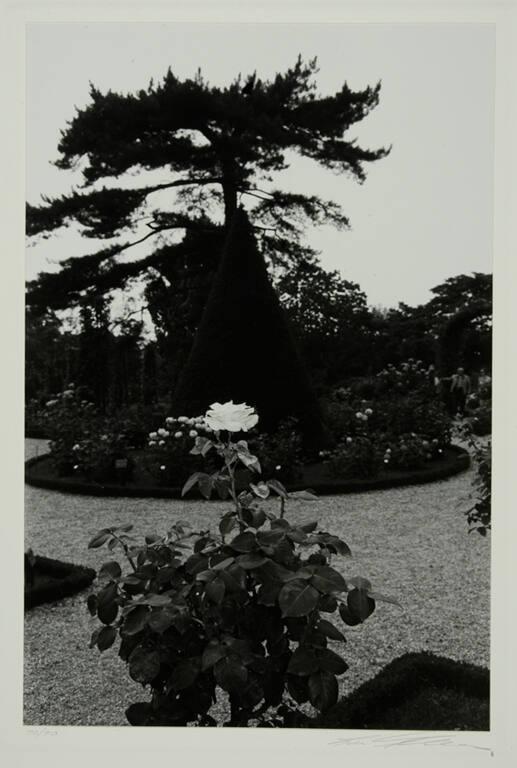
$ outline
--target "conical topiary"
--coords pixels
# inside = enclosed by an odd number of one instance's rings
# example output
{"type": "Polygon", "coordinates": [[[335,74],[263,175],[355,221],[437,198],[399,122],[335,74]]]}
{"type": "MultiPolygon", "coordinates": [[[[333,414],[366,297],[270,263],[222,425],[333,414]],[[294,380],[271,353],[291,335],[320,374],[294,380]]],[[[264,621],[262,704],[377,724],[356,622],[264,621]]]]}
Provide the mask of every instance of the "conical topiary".
{"type": "Polygon", "coordinates": [[[276,294],[269,280],[264,260],[257,247],[254,235],[246,213],[238,208],[231,225],[213,284],[189,358],[179,380],[173,400],[173,414],[190,416],[203,413],[212,402],[245,402],[255,407],[260,417],[260,427],[269,432],[288,416],[297,418],[306,448],[317,449],[329,446],[330,439],[323,423],[319,406],[276,294]]]}

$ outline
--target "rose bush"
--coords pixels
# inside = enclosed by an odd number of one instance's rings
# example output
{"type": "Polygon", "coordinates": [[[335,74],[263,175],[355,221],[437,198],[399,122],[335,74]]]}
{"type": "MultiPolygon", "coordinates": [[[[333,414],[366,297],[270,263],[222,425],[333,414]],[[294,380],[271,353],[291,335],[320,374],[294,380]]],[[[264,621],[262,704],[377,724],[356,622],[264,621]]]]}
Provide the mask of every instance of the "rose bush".
{"type": "MultiPolygon", "coordinates": [[[[329,641],[344,643],[343,629],[325,617],[337,613],[345,625],[358,625],[372,614],[377,600],[395,601],[373,592],[371,582],[361,577],[344,578],[334,560],[351,555],[347,544],[337,536],[318,529],[317,523],[291,524],[286,517],[286,507],[292,498],[314,500],[310,492],[288,494],[279,480],[262,481],[258,476],[261,466],[245,440],[233,440],[233,429],[194,436],[193,456],[216,456],[218,468],[212,473],[195,472],[184,485],[183,495],[196,486],[207,500],[214,493],[232,503],[219,520],[218,531],[192,531],[186,523],[175,523],[164,536],[150,535],[139,543],[130,535],[132,526],[106,528],[94,535],[88,547],[95,548],[106,545],[111,552],[121,551],[130,567],[126,574],[116,560],[110,560],[101,569],[102,587],[88,598],[89,612],[101,622],[89,644],[103,652],[120,638],[119,655],[127,664],[132,679],[151,689],[151,700],[132,704],[125,713],[133,725],[217,725],[210,712],[220,690],[228,694],[231,713],[227,725],[297,725],[301,723],[300,705],[309,701],[318,711],[325,711],[338,700],[338,677],[348,669],[345,659],[329,647],[329,641]],[[239,466],[253,472],[258,478],[239,493],[235,481],[239,466]],[[272,496],[278,500],[278,512],[268,502],[272,496]]],[[[254,414],[246,409],[246,425],[252,424],[254,414]]],[[[222,422],[232,427],[238,423],[233,419],[222,422]]]]}
{"type": "Polygon", "coordinates": [[[470,505],[465,511],[469,528],[469,532],[476,531],[484,537],[491,528],[491,470],[492,466],[491,453],[491,440],[480,440],[478,435],[474,431],[469,419],[464,419],[456,425],[458,437],[466,442],[468,446],[475,465],[476,472],[473,482],[473,489],[469,497],[470,505]]]}
{"type": "Polygon", "coordinates": [[[274,433],[261,433],[250,438],[250,447],[253,453],[260,455],[261,459],[262,474],[268,477],[275,477],[286,483],[301,479],[304,462],[304,458],[301,435],[297,428],[297,421],[292,418],[281,422],[274,433]]]}

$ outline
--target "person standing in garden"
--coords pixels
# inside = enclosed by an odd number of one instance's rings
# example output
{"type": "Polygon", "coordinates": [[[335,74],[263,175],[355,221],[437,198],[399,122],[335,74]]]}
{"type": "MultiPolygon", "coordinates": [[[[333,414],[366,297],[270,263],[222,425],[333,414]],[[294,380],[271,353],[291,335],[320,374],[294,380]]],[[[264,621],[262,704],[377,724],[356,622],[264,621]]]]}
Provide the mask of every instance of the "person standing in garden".
{"type": "Polygon", "coordinates": [[[471,384],[470,377],[465,372],[463,368],[459,367],[456,373],[452,377],[450,390],[457,412],[463,415],[465,407],[466,400],[471,391],[471,384]]]}

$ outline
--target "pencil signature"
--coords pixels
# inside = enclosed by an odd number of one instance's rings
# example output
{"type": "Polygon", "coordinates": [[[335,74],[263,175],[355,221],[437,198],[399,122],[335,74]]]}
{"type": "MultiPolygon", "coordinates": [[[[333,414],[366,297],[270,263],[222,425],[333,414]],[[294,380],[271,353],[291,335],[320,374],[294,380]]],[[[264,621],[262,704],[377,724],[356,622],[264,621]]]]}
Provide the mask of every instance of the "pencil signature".
{"type": "Polygon", "coordinates": [[[442,735],[425,735],[408,733],[407,735],[396,734],[390,735],[377,735],[346,737],[341,737],[329,742],[329,746],[375,746],[388,748],[415,745],[429,747],[465,747],[490,752],[492,757],[494,755],[493,750],[489,747],[463,742],[458,742],[457,737],[442,735]]]}

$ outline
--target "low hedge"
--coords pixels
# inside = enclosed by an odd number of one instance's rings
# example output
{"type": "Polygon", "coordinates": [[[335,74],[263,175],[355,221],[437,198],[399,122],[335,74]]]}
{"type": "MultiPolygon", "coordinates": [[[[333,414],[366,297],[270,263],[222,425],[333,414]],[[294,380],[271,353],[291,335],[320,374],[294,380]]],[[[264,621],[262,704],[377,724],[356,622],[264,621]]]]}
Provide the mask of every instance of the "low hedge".
{"type": "Polygon", "coordinates": [[[45,557],[35,555],[33,564],[29,564],[27,555],[25,559],[25,571],[24,602],[26,610],[47,602],[54,602],[77,593],[90,585],[96,576],[95,570],[84,566],[76,565],[45,557]]]}
{"type": "Polygon", "coordinates": [[[308,725],[315,728],[380,729],[413,729],[434,730],[438,729],[489,730],[490,673],[488,669],[434,655],[427,652],[405,654],[392,661],[373,678],[362,685],[326,712],[313,720],[308,725]]]}
{"type": "MultiPolygon", "coordinates": [[[[302,480],[287,485],[288,490],[294,491],[311,488],[319,495],[328,495],[379,490],[400,486],[421,484],[445,479],[468,469],[470,460],[468,452],[457,446],[450,446],[444,453],[443,459],[434,461],[424,468],[410,471],[392,471],[381,473],[378,477],[365,479],[352,479],[328,478],[328,471],[325,464],[308,465],[304,468],[302,480]]],[[[115,496],[144,498],[148,497],[161,498],[180,498],[181,488],[173,488],[150,485],[99,483],[88,482],[86,479],[57,477],[52,471],[50,458],[45,455],[29,459],[25,465],[25,482],[32,486],[69,493],[98,496],[115,496]]]]}

